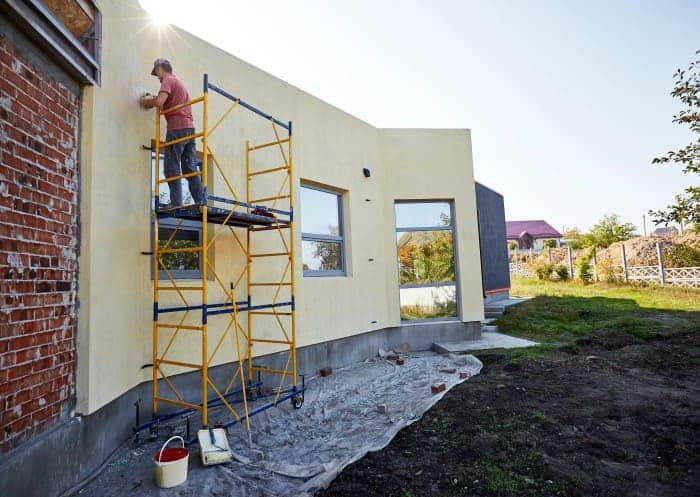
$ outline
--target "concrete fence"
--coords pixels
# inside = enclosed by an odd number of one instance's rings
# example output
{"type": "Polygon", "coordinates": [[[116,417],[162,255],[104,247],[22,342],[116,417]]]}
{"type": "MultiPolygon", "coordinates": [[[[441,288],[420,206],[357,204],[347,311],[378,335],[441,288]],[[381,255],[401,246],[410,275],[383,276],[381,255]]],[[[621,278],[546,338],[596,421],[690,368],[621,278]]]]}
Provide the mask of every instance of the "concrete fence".
{"type": "MultiPolygon", "coordinates": [[[[606,269],[604,275],[600,269],[594,251],[591,263],[594,281],[610,280],[631,283],[666,285],[694,288],[700,288],[700,267],[685,267],[669,268],[665,267],[663,259],[663,248],[660,241],[656,245],[656,265],[629,266],[625,246],[621,243],[620,258],[620,263],[612,265],[606,269]]],[[[509,263],[510,274],[528,277],[535,277],[534,262],[532,256],[529,261],[516,260],[509,263]]],[[[567,267],[570,278],[576,277],[576,269],[573,262],[572,251],[568,246],[567,253],[563,263],[567,267]]],[[[551,264],[551,254],[549,260],[551,264]]]]}

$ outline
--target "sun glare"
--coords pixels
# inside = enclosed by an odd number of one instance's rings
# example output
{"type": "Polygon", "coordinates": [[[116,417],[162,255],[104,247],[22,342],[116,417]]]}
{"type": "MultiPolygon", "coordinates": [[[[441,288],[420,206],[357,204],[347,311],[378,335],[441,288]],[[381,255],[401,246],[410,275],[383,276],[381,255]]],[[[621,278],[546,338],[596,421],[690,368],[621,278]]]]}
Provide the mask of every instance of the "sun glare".
{"type": "Polygon", "coordinates": [[[159,0],[139,0],[143,9],[147,11],[152,21],[156,26],[163,27],[170,23],[167,6],[167,1],[159,0]]]}

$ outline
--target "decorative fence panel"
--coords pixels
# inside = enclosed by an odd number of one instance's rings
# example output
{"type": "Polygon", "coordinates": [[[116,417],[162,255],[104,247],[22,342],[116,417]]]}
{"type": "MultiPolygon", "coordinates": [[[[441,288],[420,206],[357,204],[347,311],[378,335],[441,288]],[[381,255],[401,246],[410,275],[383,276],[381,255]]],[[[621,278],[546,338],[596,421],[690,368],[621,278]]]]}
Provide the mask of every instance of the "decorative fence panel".
{"type": "Polygon", "coordinates": [[[683,268],[667,268],[665,271],[665,279],[667,284],[695,288],[700,288],[700,267],[687,267],[683,268]]]}

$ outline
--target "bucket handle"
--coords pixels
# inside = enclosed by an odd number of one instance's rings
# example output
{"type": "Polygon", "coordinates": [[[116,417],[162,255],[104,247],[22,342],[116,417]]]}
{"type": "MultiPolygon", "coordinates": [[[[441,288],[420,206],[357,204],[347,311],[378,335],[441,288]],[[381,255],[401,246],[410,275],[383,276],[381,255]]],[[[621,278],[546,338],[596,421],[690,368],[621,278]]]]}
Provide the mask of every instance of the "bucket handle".
{"type": "Polygon", "coordinates": [[[162,458],[162,454],[168,444],[172,441],[176,439],[180,440],[182,444],[182,448],[186,448],[185,447],[184,439],[180,436],[174,436],[170,438],[163,444],[163,445],[159,453],[158,460],[159,464],[162,458]]]}

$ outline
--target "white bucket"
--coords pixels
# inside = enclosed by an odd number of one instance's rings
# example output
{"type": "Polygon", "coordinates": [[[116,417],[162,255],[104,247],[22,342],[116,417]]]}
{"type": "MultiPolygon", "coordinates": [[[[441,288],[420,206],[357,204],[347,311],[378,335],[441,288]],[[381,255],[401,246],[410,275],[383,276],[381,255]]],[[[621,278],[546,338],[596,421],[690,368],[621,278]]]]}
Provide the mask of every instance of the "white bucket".
{"type": "Polygon", "coordinates": [[[183,438],[179,436],[174,436],[167,440],[163,445],[159,453],[154,456],[155,466],[155,477],[156,485],[161,488],[170,488],[181,484],[185,482],[187,478],[189,451],[185,446],[183,438]],[[182,447],[166,449],[166,446],[172,441],[177,439],[181,441],[182,447]]]}

